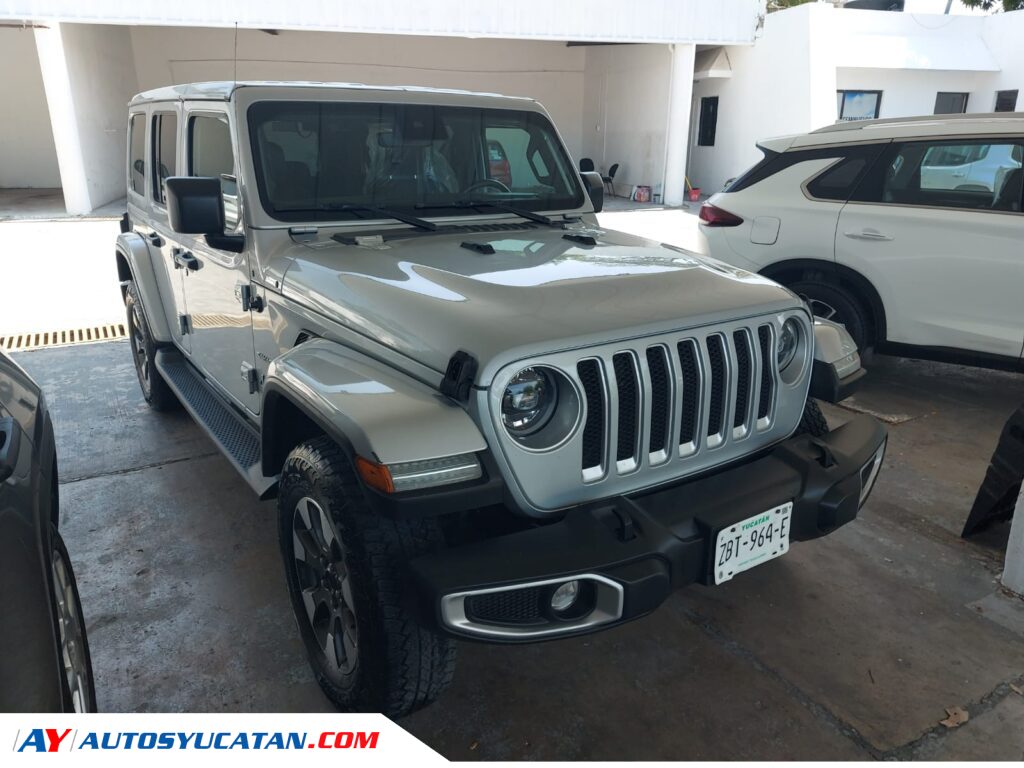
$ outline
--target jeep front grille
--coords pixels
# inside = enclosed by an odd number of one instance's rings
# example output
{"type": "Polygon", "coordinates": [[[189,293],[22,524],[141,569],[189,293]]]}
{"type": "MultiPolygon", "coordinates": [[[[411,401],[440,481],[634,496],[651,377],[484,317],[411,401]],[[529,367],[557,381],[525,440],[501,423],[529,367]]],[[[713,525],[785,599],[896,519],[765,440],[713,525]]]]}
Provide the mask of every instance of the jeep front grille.
{"type": "Polygon", "coordinates": [[[500,449],[494,453],[513,496],[524,511],[541,514],[669,483],[743,458],[791,435],[801,418],[810,380],[812,344],[801,345],[799,364],[783,378],[775,367],[775,350],[782,324],[791,317],[799,322],[807,339],[811,338],[810,316],[800,307],[751,318],[555,352],[517,360],[496,373],[487,390],[479,391],[480,411],[491,414],[490,430],[500,449]],[[559,402],[578,409],[575,422],[565,422],[565,437],[548,446],[520,442],[507,433],[501,419],[501,395],[515,372],[532,365],[548,367],[564,374],[571,389],[559,402]]]}
{"type": "Polygon", "coordinates": [[[641,446],[646,447],[648,464],[666,462],[674,452],[681,460],[743,438],[753,430],[767,428],[772,422],[774,379],[771,350],[772,332],[770,323],[757,326],[737,328],[728,334],[713,332],[700,339],[686,338],[675,343],[673,356],[664,344],[653,344],[582,360],[576,365],[587,407],[581,468],[586,482],[603,478],[608,470],[622,475],[634,470],[642,463],[641,446]],[[669,446],[667,437],[671,432],[673,409],[679,409],[679,445],[669,446]],[[614,461],[608,443],[614,434],[614,461]],[[755,333],[759,341],[757,347],[751,342],[755,333]],[[637,365],[642,357],[646,370],[637,365]]]}

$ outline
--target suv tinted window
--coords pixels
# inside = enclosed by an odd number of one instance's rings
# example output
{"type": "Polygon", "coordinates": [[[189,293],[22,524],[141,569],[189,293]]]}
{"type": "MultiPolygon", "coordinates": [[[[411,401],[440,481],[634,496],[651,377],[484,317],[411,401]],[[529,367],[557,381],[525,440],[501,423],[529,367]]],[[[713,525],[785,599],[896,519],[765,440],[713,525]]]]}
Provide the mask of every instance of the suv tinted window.
{"type": "Polygon", "coordinates": [[[234,175],[234,158],[229,126],[226,120],[211,116],[195,116],[190,119],[189,146],[189,173],[193,176],[218,177],[222,175],[234,175]]]}
{"type": "Polygon", "coordinates": [[[861,201],[904,205],[1010,211],[1021,211],[1022,164],[1020,142],[989,143],[983,142],[921,142],[895,144],[880,161],[869,179],[859,187],[854,197],[861,201]]]}
{"type": "Polygon", "coordinates": [[[814,179],[806,186],[810,195],[816,198],[829,200],[846,201],[850,196],[854,188],[867,166],[868,162],[866,156],[860,155],[842,159],[814,179]]]}
{"type": "Polygon", "coordinates": [[[130,187],[133,192],[145,195],[145,130],[146,116],[142,113],[131,115],[129,131],[130,155],[129,163],[130,181],[130,187]]]}
{"type": "Polygon", "coordinates": [[[176,138],[177,122],[176,115],[172,113],[156,113],[153,118],[153,160],[155,173],[153,179],[153,199],[163,204],[166,200],[164,186],[164,180],[176,174],[176,138]]]}

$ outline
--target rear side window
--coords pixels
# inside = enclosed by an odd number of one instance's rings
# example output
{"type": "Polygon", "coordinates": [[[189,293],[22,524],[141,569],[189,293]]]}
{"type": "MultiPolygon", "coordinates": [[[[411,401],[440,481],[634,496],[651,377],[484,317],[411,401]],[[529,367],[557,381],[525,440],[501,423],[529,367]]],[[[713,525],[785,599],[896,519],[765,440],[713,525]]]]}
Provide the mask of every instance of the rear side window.
{"type": "Polygon", "coordinates": [[[846,202],[849,198],[867,166],[868,162],[866,157],[861,155],[842,159],[812,180],[807,186],[808,193],[814,198],[846,202]]]}
{"type": "Polygon", "coordinates": [[[143,195],[145,194],[145,131],[146,119],[145,114],[139,113],[131,116],[129,130],[129,144],[130,148],[129,165],[130,188],[133,192],[143,195]]]}
{"type": "Polygon", "coordinates": [[[176,154],[177,118],[174,113],[156,113],[153,118],[153,165],[155,172],[153,178],[153,199],[161,203],[166,203],[166,196],[164,186],[164,180],[176,174],[176,154]]]}

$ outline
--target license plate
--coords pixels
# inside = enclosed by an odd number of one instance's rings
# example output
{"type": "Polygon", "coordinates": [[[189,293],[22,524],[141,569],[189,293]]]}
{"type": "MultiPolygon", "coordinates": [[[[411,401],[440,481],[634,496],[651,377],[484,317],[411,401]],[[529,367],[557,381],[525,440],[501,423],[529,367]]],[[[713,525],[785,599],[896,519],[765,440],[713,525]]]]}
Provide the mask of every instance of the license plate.
{"type": "Polygon", "coordinates": [[[789,550],[790,522],[793,506],[792,502],[788,502],[722,529],[717,535],[714,564],[715,585],[724,583],[738,574],[784,554],[789,550]]]}

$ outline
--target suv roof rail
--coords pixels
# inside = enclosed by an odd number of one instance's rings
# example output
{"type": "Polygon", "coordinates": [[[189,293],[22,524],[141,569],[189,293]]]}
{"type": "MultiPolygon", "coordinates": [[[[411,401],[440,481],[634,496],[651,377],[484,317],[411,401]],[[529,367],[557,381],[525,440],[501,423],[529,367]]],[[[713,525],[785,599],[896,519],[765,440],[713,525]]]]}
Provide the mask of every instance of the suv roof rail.
{"type": "Polygon", "coordinates": [[[932,123],[939,124],[952,121],[984,121],[1010,119],[1022,120],[1024,113],[1014,112],[993,112],[991,113],[973,113],[930,115],[877,119],[842,121],[811,131],[812,134],[818,134],[845,131],[860,130],[870,127],[882,125],[890,125],[932,123]]]}

